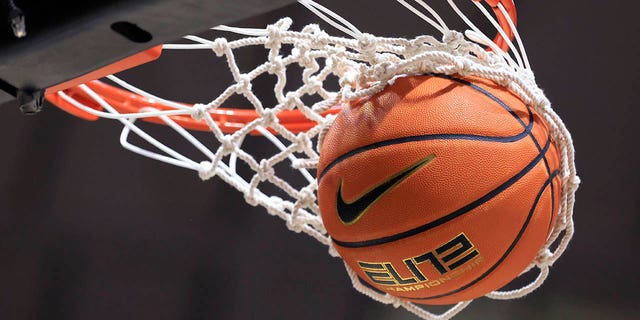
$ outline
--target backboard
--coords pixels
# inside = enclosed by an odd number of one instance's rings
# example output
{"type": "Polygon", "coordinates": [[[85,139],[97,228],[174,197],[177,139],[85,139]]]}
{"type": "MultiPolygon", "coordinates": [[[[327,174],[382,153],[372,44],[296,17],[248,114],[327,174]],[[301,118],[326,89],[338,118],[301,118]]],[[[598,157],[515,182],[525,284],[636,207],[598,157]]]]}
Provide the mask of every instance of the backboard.
{"type": "Polygon", "coordinates": [[[88,72],[159,44],[174,40],[186,34],[196,33],[219,24],[229,23],[275,9],[296,1],[290,0],[255,0],[237,1],[215,0],[148,0],[130,1],[108,0],[82,1],[71,0],[53,1],[19,1],[3,0],[1,13],[3,23],[0,27],[0,105],[13,101],[20,95],[27,99],[41,97],[45,89],[82,75],[88,72]],[[5,17],[17,12],[24,15],[26,35],[20,38],[15,35],[5,17]]]}

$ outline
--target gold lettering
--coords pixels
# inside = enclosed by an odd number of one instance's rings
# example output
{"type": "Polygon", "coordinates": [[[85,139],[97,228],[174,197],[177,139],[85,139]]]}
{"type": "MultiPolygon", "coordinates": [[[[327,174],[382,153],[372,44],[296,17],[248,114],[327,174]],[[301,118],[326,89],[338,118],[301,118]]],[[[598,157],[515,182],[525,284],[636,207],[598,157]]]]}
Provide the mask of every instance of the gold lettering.
{"type": "Polygon", "coordinates": [[[455,237],[434,250],[412,257],[402,260],[404,269],[399,269],[390,262],[366,262],[358,261],[360,268],[373,284],[389,290],[401,292],[416,291],[438,286],[451,280],[456,279],[480,265],[484,259],[475,246],[469,240],[464,233],[460,233],[455,237]],[[423,272],[427,267],[436,268],[434,271],[438,271],[442,274],[438,279],[432,280],[428,279],[423,272]],[[440,259],[446,264],[448,270],[441,268],[443,270],[438,269],[440,259]],[[401,273],[405,275],[408,273],[413,276],[405,277],[399,273],[401,273]]]}

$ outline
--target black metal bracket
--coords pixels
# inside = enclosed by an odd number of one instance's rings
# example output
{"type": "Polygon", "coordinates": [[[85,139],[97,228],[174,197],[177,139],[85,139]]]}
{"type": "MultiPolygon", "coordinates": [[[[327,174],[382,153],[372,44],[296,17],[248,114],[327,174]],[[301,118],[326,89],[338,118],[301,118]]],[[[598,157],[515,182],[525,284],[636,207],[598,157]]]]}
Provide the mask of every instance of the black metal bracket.
{"type": "Polygon", "coordinates": [[[26,36],[26,30],[25,17],[23,11],[15,4],[14,0],[5,0],[8,11],[8,21],[13,31],[14,36],[18,38],[22,38],[22,37],[26,36]]]}

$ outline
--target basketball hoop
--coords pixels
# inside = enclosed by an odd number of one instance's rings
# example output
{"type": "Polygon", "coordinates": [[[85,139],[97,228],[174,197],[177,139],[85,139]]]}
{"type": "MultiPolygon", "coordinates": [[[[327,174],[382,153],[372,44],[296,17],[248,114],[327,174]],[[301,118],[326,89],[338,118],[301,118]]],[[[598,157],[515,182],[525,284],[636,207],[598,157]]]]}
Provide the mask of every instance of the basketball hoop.
{"type": "MultiPolygon", "coordinates": [[[[560,176],[563,182],[559,212],[545,245],[527,269],[539,268],[539,275],[532,283],[518,290],[491,293],[486,296],[495,299],[511,299],[524,296],[542,284],[550,267],[564,251],[573,234],[572,216],[575,192],[579,181],[576,175],[573,146],[570,134],[535,81],[524,47],[516,29],[516,11],[512,0],[472,1],[498,33],[492,41],[450,0],[449,5],[469,29],[463,32],[451,30],[435,10],[421,0],[398,2],[442,34],[442,39],[425,34],[412,39],[380,37],[361,32],[357,27],[323,6],[310,0],[298,0],[320,18],[348,35],[344,37],[330,35],[317,25],[308,25],[298,31],[292,30],[292,19],[283,18],[263,29],[253,29],[219,26],[214,30],[244,35],[242,39],[230,41],[223,37],[212,40],[194,36],[186,36],[187,44],[168,44],[148,50],[114,64],[47,90],[46,98],[62,109],[87,120],[114,119],[124,124],[120,140],[123,147],[144,156],[195,171],[204,180],[217,176],[244,194],[247,203],[264,207],[269,214],[281,217],[291,231],[306,233],[328,247],[331,255],[338,255],[321,219],[316,197],[318,183],[309,170],[317,170],[320,146],[341,105],[374,95],[403,76],[430,74],[472,76],[490,80],[506,88],[539,113],[547,123],[560,153],[560,176]],[[124,81],[112,74],[158,58],[163,50],[210,50],[219,58],[225,58],[234,82],[208,102],[188,104],[161,98],[124,81]],[[137,119],[165,125],[203,155],[201,159],[189,158],[153,137],[136,123],[137,119]],[[268,51],[264,63],[245,73],[241,72],[235,57],[238,48],[261,47],[268,51]],[[275,77],[274,96],[276,105],[265,105],[252,90],[252,81],[263,75],[275,77]],[[272,155],[258,157],[242,148],[246,135],[261,135],[274,145],[272,155]],[[296,89],[285,89],[287,71],[290,66],[300,67],[303,84],[296,89]],[[217,144],[214,148],[196,138],[188,130],[210,131],[217,144]],[[282,164],[295,168],[299,181],[287,181],[278,176],[282,164]],[[231,108],[227,102],[233,95],[240,95],[250,103],[251,109],[231,108]],[[128,138],[132,132],[153,146],[155,150],[132,144],[128,138]],[[248,166],[252,174],[241,174],[238,165],[248,166]],[[95,79],[104,76],[119,87],[95,79]],[[268,194],[266,190],[275,185],[279,193],[268,194]],[[331,91],[327,83],[334,83],[340,90],[331,91]],[[313,103],[304,102],[302,97],[312,97],[313,103]]],[[[361,282],[355,272],[347,265],[347,270],[355,289],[377,301],[403,307],[424,319],[449,319],[471,302],[459,302],[444,314],[435,315],[408,301],[373,290],[361,282]]]]}
{"type": "MultiPolygon", "coordinates": [[[[101,111],[102,107],[97,102],[92,102],[78,85],[86,82],[93,91],[107,100],[119,113],[130,114],[140,112],[142,108],[150,107],[160,110],[167,110],[176,109],[173,105],[147,98],[143,95],[135,94],[131,91],[123,90],[98,80],[90,81],[112,74],[152,61],[160,57],[163,47],[158,46],[91,72],[81,77],[57,85],[46,90],[46,98],[56,106],[72,114],[87,120],[97,120],[99,116],[87,111],[83,111],[59,96],[55,93],[64,89],[67,95],[83,99],[93,109],[101,111]]],[[[511,24],[515,27],[517,19],[515,6],[512,0],[490,0],[485,2],[490,5],[495,13],[499,27],[494,42],[490,47],[499,48],[504,51],[508,51],[510,42],[504,41],[505,37],[511,39],[515,36],[511,24]]],[[[241,128],[248,123],[258,118],[258,114],[253,110],[234,108],[216,108],[210,111],[214,120],[224,133],[231,133],[241,128]]],[[[314,125],[309,119],[296,110],[282,112],[277,115],[280,123],[294,133],[308,131],[314,125]]],[[[209,131],[208,127],[204,121],[198,121],[188,116],[170,116],[176,123],[185,128],[192,130],[209,131]]],[[[145,116],[143,120],[158,123],[163,123],[160,119],[145,116]]],[[[335,108],[326,114],[334,114],[338,112],[339,108],[335,108]]],[[[405,1],[399,1],[404,5],[411,8],[405,1]]]]}

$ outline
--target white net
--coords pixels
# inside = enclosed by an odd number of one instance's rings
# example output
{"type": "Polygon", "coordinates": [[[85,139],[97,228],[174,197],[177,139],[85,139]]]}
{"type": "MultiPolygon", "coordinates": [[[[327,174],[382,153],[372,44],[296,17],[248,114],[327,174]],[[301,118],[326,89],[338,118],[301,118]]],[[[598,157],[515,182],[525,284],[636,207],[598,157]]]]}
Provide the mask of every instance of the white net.
{"type": "MultiPolygon", "coordinates": [[[[232,41],[222,38],[211,40],[195,36],[184,37],[192,43],[164,45],[165,50],[211,50],[218,58],[225,59],[234,81],[210,101],[189,106],[166,100],[139,89],[114,76],[107,77],[126,90],[170,106],[170,111],[145,108],[136,113],[121,114],[89,86],[81,84],[80,88],[106,111],[102,112],[89,107],[61,91],[57,95],[82,110],[100,117],[119,120],[124,126],[119,140],[125,148],[147,157],[196,171],[203,180],[218,177],[242,193],[249,204],[264,207],[268,213],[284,220],[291,231],[306,233],[328,247],[331,255],[338,256],[322,223],[316,199],[317,183],[312,172],[317,168],[321,139],[335,117],[327,111],[340,103],[377,93],[400,76],[434,73],[448,75],[477,76],[492,80],[508,88],[540,113],[546,120],[561,155],[562,199],[556,224],[546,244],[525,272],[533,268],[540,269],[537,278],[527,286],[511,291],[489,293],[487,297],[495,299],[510,299],[524,296],[542,284],[549,272],[549,268],[564,251],[573,233],[572,211],[575,191],[579,182],[575,172],[573,144],[569,133],[543,93],[537,86],[521,41],[516,31],[515,43],[508,42],[509,52],[502,51],[464,15],[451,0],[449,4],[470,29],[463,33],[452,30],[434,10],[422,1],[416,1],[414,6],[404,1],[399,2],[443,34],[441,40],[428,34],[411,39],[379,37],[364,33],[348,22],[327,9],[310,0],[300,2],[322,19],[349,35],[345,37],[331,36],[315,25],[307,25],[299,31],[291,31],[292,19],[284,18],[263,29],[250,29],[219,26],[216,30],[245,35],[241,39],[232,41]],[[260,116],[244,124],[234,133],[224,133],[221,127],[223,121],[213,118],[210,111],[224,106],[232,96],[243,96],[260,116]],[[157,117],[201,154],[200,158],[188,157],[153,137],[135,123],[137,118],[157,117]],[[247,72],[243,72],[236,59],[237,50],[244,47],[260,47],[266,50],[266,61],[247,72]],[[187,115],[206,123],[211,133],[208,138],[216,143],[203,141],[176,123],[170,116],[187,115]],[[309,129],[297,133],[281,123],[277,115],[284,110],[298,110],[311,124],[309,129]],[[252,83],[261,75],[275,78],[272,100],[276,102],[268,105],[252,91],[252,83]],[[248,134],[258,132],[264,137],[252,137],[247,139],[265,139],[273,145],[271,154],[252,155],[243,145],[248,134]],[[288,76],[295,69],[303,84],[291,90],[288,76]],[[131,143],[130,136],[132,132],[156,148],[147,148],[131,143]],[[298,177],[283,175],[294,168],[298,177]]],[[[377,301],[403,307],[424,319],[449,319],[471,302],[461,302],[442,314],[436,315],[412,303],[379,293],[362,284],[353,270],[346,266],[354,288],[377,301]]],[[[505,32],[481,3],[477,7],[507,40],[505,32]]],[[[506,9],[499,5],[504,15],[508,17],[506,9]]]]}

